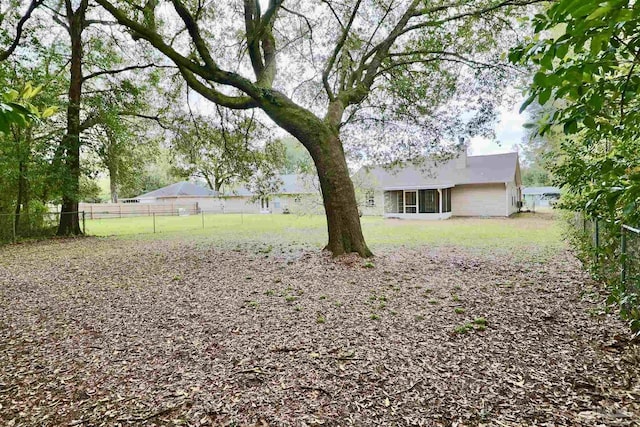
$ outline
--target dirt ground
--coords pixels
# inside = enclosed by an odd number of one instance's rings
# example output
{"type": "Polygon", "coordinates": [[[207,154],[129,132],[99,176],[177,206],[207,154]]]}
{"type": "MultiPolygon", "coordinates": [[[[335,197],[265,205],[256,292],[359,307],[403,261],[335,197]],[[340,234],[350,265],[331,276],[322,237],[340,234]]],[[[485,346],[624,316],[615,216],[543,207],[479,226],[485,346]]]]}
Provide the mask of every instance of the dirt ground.
{"type": "Polygon", "coordinates": [[[304,251],[293,257],[274,251],[224,249],[175,239],[147,241],[85,238],[77,240],[36,243],[0,248],[0,424],[5,426],[244,425],[385,425],[519,426],[523,425],[618,426],[640,425],[640,352],[617,317],[602,312],[602,296],[591,287],[572,256],[563,251],[544,263],[531,257],[448,247],[384,250],[369,262],[349,257],[336,261],[317,251],[304,251]]]}

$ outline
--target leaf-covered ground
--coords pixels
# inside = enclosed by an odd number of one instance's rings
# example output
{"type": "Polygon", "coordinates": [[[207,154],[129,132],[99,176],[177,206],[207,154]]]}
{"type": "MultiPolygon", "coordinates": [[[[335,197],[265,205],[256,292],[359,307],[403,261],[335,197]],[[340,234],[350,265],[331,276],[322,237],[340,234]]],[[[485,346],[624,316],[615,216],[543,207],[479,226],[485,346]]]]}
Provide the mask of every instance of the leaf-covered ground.
{"type": "Polygon", "coordinates": [[[443,247],[378,250],[371,263],[349,257],[335,261],[315,250],[297,252],[295,257],[273,250],[227,248],[177,239],[148,241],[86,238],[77,240],[43,242],[0,248],[0,425],[79,425],[296,425],[500,425],[637,425],[640,418],[640,353],[617,317],[601,313],[602,297],[589,286],[576,261],[562,249],[546,262],[523,253],[443,247]]]}

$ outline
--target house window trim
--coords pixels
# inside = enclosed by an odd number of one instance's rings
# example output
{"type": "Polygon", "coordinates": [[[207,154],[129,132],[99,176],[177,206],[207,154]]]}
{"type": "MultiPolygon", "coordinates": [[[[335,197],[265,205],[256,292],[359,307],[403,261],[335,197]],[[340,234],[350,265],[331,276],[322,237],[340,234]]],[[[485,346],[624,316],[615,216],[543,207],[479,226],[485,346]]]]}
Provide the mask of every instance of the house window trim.
{"type": "Polygon", "coordinates": [[[403,190],[403,213],[406,214],[417,214],[418,212],[418,190],[403,190]],[[414,193],[415,195],[415,204],[407,205],[407,193],[414,193]],[[415,209],[415,212],[407,212],[407,208],[410,208],[415,209]]]}
{"type": "Polygon", "coordinates": [[[365,207],[372,208],[376,206],[375,201],[375,192],[372,190],[368,190],[365,194],[365,207]]]}

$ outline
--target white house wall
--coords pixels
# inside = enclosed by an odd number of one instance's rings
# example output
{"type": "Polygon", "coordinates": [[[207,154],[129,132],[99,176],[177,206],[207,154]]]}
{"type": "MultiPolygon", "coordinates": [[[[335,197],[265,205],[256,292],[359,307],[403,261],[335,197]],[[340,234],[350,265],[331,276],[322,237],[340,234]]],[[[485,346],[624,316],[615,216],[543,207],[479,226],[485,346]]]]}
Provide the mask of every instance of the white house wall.
{"type": "Polygon", "coordinates": [[[384,191],[374,191],[374,206],[367,206],[366,200],[363,201],[363,205],[360,208],[360,212],[361,210],[363,216],[382,216],[384,213],[384,206],[385,202],[384,197],[384,191]]]}
{"type": "Polygon", "coordinates": [[[486,184],[456,185],[451,192],[451,204],[453,216],[507,216],[506,197],[507,191],[504,182],[497,184],[486,184]]]}
{"type": "Polygon", "coordinates": [[[507,193],[506,208],[508,215],[512,215],[518,211],[517,202],[519,201],[518,188],[515,182],[507,183],[506,189],[507,193]]]}

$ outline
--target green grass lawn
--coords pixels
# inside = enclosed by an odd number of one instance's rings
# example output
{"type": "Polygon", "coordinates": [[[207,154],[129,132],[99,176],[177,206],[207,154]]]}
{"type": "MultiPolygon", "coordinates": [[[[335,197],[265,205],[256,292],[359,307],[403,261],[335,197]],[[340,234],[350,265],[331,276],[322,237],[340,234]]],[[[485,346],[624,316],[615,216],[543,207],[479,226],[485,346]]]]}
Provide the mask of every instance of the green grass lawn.
{"type": "MultiPolygon", "coordinates": [[[[324,216],[218,214],[204,216],[204,228],[202,215],[161,217],[156,215],[154,233],[153,217],[140,217],[117,219],[86,220],[86,234],[100,236],[134,236],[138,238],[186,238],[224,243],[231,245],[275,245],[320,247],[326,243],[326,222],[324,216]]],[[[506,250],[529,247],[546,250],[556,250],[563,247],[561,227],[549,214],[522,214],[509,218],[457,218],[441,221],[422,221],[392,220],[375,217],[363,217],[362,222],[365,238],[372,249],[403,246],[456,246],[468,248],[501,248],[506,250]]]]}

